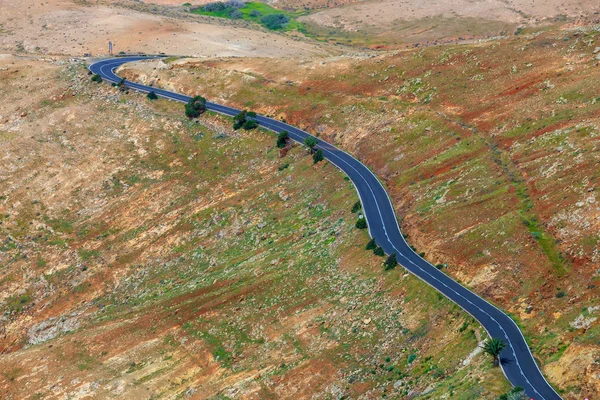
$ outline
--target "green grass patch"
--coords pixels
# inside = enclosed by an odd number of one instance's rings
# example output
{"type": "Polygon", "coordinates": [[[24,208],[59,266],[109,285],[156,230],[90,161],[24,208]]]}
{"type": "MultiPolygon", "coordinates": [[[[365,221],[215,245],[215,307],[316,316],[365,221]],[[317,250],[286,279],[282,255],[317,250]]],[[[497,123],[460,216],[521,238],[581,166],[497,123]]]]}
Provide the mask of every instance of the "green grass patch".
{"type": "Polygon", "coordinates": [[[303,32],[305,31],[304,25],[295,19],[307,13],[300,11],[294,12],[279,10],[267,4],[256,2],[247,2],[243,7],[237,8],[230,6],[226,6],[222,9],[217,11],[206,11],[204,6],[192,9],[191,12],[196,14],[231,19],[240,19],[258,24],[272,30],[290,31],[297,30],[303,32]],[[290,20],[279,28],[277,25],[270,25],[265,17],[272,15],[283,15],[290,20]],[[238,10],[241,14],[241,18],[235,18],[234,10],[238,10]]]}

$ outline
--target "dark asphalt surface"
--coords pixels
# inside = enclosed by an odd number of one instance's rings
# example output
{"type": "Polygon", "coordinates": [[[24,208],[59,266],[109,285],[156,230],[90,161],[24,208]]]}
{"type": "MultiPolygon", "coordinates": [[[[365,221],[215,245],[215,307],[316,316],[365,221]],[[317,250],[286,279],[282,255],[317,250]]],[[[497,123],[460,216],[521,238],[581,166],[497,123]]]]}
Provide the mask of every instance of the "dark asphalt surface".
{"type": "MultiPolygon", "coordinates": [[[[550,400],[561,398],[545,379],[537,365],[520,330],[513,320],[500,310],[449,277],[416,254],[409,246],[402,235],[389,197],[384,187],[377,178],[365,165],[349,154],[318,138],[318,148],[322,149],[324,157],[348,175],[357,189],[368,224],[370,234],[387,254],[396,253],[398,262],[409,271],[436,289],[471,315],[481,323],[490,336],[503,339],[507,345],[501,354],[501,366],[505,375],[513,385],[523,387],[529,398],[550,400]]],[[[125,63],[150,58],[145,56],[109,58],[95,63],[88,68],[94,73],[100,74],[104,80],[117,83],[121,79],[112,70],[125,63]]],[[[286,123],[259,115],[256,120],[262,126],[276,132],[287,131],[291,139],[301,143],[310,134],[286,123]]],[[[180,94],[127,81],[127,87],[143,92],[154,91],[158,96],[186,103],[191,97],[180,94]]],[[[231,116],[241,111],[207,101],[207,109],[231,116]]]]}

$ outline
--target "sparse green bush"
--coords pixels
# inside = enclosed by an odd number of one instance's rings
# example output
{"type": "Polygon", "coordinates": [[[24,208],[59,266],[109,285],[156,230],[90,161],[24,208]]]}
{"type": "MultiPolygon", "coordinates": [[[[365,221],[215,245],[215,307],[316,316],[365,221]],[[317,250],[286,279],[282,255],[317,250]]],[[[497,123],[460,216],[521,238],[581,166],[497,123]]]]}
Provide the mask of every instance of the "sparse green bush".
{"type": "Polygon", "coordinates": [[[285,169],[289,167],[289,163],[285,163],[285,164],[280,165],[278,168],[279,171],[283,171],[285,169]]]}
{"type": "Polygon", "coordinates": [[[356,222],[355,224],[356,228],[360,229],[364,229],[367,228],[367,224],[366,219],[362,216],[360,216],[360,217],[356,222]]]}
{"type": "Polygon", "coordinates": [[[378,256],[384,256],[385,254],[384,249],[378,246],[377,247],[374,251],[374,254],[378,256]]]}
{"type": "Polygon", "coordinates": [[[351,210],[352,213],[355,213],[361,210],[362,206],[360,201],[356,201],[351,210]]]}
{"type": "Polygon", "coordinates": [[[99,74],[94,74],[91,79],[94,82],[101,83],[103,81],[102,78],[99,74]]]}
{"type": "Polygon", "coordinates": [[[261,17],[263,15],[261,11],[257,10],[252,10],[249,15],[252,17],[261,17]]]}
{"type": "Polygon", "coordinates": [[[234,117],[233,122],[234,122],[233,129],[235,130],[239,129],[243,126],[247,119],[247,112],[248,111],[244,110],[238,114],[234,117]]]}
{"type": "Polygon", "coordinates": [[[306,138],[305,138],[303,142],[311,151],[312,152],[314,152],[314,149],[318,143],[318,142],[314,137],[310,136],[306,138]]]}
{"type": "Polygon", "coordinates": [[[201,96],[193,96],[185,106],[185,115],[189,118],[196,118],[200,116],[206,109],[206,99],[201,96]]]}
{"type": "Polygon", "coordinates": [[[154,91],[150,91],[147,95],[147,98],[150,100],[154,100],[158,99],[158,97],[154,91]]]}
{"type": "Polygon", "coordinates": [[[243,15],[241,11],[237,9],[233,9],[229,14],[230,18],[233,19],[242,19],[243,17],[243,15]]]}
{"type": "Polygon", "coordinates": [[[313,163],[315,164],[323,160],[324,158],[323,153],[321,149],[317,149],[313,154],[313,163]]]}
{"type": "Polygon", "coordinates": [[[255,120],[251,119],[247,119],[244,124],[243,126],[244,130],[249,130],[254,129],[258,127],[258,124],[255,120]]]}
{"type": "Polygon", "coordinates": [[[367,244],[365,248],[367,249],[365,250],[373,250],[377,248],[378,247],[376,243],[375,239],[371,239],[367,244]]]}
{"type": "Polygon", "coordinates": [[[228,1],[226,2],[218,1],[216,2],[208,3],[201,7],[202,11],[209,12],[216,12],[227,11],[231,14],[232,11],[244,7],[244,2],[240,1],[228,1]]]}
{"type": "Polygon", "coordinates": [[[395,253],[391,253],[393,254],[389,255],[384,264],[385,266],[385,270],[389,270],[394,269],[397,265],[396,255],[395,253]]]}
{"type": "Polygon", "coordinates": [[[278,148],[284,148],[287,146],[288,138],[289,140],[289,135],[287,131],[283,131],[279,133],[276,144],[278,148]]]}
{"type": "Polygon", "coordinates": [[[565,296],[566,294],[567,293],[563,291],[559,291],[556,295],[556,298],[561,298],[565,296]]]}
{"type": "Polygon", "coordinates": [[[286,15],[282,14],[271,14],[261,18],[261,21],[264,26],[271,30],[277,30],[285,27],[290,20],[286,15]]]}
{"type": "Polygon", "coordinates": [[[527,396],[526,396],[522,387],[517,386],[513,388],[509,391],[510,392],[501,395],[498,399],[501,400],[527,400],[527,396]]]}

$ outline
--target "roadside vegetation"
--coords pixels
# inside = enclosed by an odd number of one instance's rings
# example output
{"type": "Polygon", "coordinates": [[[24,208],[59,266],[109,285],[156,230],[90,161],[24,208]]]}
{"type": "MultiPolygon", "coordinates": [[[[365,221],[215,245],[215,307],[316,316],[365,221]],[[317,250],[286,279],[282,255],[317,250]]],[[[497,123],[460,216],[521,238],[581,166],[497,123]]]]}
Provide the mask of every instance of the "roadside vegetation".
{"type": "Polygon", "coordinates": [[[502,351],[506,346],[506,343],[502,339],[496,338],[491,338],[486,340],[482,346],[484,352],[490,355],[493,359],[493,363],[494,367],[498,367],[500,365],[500,361],[499,356],[502,351]]]}
{"type": "Polygon", "coordinates": [[[198,95],[191,98],[185,106],[185,116],[191,119],[196,118],[206,111],[206,99],[203,97],[198,95]]]}
{"type": "Polygon", "coordinates": [[[258,127],[258,123],[256,121],[257,114],[255,112],[243,110],[237,115],[233,119],[233,129],[236,130],[242,128],[245,130],[249,130],[254,129],[258,127]]]}

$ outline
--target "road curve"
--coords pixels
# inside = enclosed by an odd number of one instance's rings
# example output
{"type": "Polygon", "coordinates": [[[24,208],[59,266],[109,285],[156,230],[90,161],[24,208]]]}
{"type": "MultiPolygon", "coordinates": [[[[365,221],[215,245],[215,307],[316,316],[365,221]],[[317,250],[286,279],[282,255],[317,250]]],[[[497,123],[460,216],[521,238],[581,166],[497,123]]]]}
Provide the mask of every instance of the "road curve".
{"type": "MultiPolygon", "coordinates": [[[[384,187],[371,170],[351,155],[320,139],[317,147],[321,149],[325,158],[348,175],[354,184],[359,195],[368,224],[369,233],[384,250],[388,254],[396,253],[398,262],[409,271],[436,289],[479,321],[491,337],[503,338],[507,345],[501,354],[501,366],[505,375],[512,385],[522,387],[529,398],[544,400],[561,399],[559,395],[546,380],[537,365],[521,331],[513,320],[502,311],[455,281],[422,258],[411,249],[401,233],[391,201],[384,187]]],[[[116,83],[122,79],[113,72],[117,67],[125,63],[151,58],[151,56],[136,56],[107,59],[93,63],[89,68],[91,72],[98,74],[105,80],[116,83]]],[[[291,139],[300,143],[311,134],[285,123],[260,115],[256,121],[262,126],[276,132],[287,131],[291,139]]],[[[188,102],[191,97],[180,94],[139,84],[131,81],[124,81],[128,88],[143,92],[154,91],[158,96],[182,102],[188,102]]],[[[238,114],[240,110],[207,101],[207,109],[230,116],[238,114]]]]}

